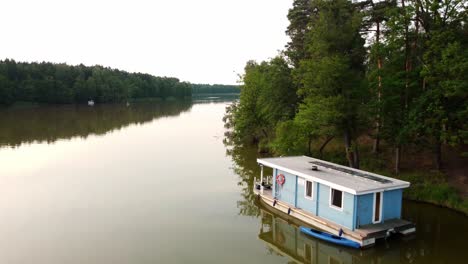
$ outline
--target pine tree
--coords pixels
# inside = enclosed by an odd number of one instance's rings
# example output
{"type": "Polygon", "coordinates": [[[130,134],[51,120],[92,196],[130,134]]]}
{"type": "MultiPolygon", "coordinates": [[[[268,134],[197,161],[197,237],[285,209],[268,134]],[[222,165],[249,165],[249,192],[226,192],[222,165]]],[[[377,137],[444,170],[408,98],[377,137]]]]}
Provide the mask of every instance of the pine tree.
{"type": "Polygon", "coordinates": [[[298,94],[305,98],[297,116],[301,119],[309,119],[308,123],[326,125],[330,126],[327,136],[343,135],[346,155],[350,167],[359,168],[359,153],[356,139],[360,132],[361,122],[360,113],[363,95],[364,59],[365,55],[364,40],[360,34],[362,18],[360,12],[349,1],[339,0],[337,1],[317,1],[319,13],[307,37],[306,48],[311,57],[301,61],[296,75],[300,76],[301,88],[298,94]],[[303,112],[312,114],[304,116],[303,112]]]}

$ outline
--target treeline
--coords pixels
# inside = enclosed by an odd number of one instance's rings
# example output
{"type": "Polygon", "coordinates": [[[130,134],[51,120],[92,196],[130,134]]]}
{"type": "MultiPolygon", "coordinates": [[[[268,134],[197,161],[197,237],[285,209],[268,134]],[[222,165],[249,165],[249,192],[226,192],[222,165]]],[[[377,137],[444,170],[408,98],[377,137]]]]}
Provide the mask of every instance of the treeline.
{"type": "Polygon", "coordinates": [[[7,59],[0,62],[0,104],[8,105],[19,101],[60,104],[65,103],[83,103],[92,100],[98,103],[121,102],[132,99],[157,97],[162,99],[171,97],[180,98],[191,96],[191,87],[190,83],[180,82],[177,78],[159,77],[141,73],[131,73],[98,65],[89,67],[84,65],[72,66],[65,64],[57,64],[45,62],[39,63],[25,63],[7,59]]]}
{"type": "Polygon", "coordinates": [[[232,140],[239,142],[253,142],[259,144],[260,148],[280,154],[306,154],[320,156],[330,141],[343,142],[343,156],[351,167],[360,168],[360,145],[364,138],[372,141],[372,153],[381,153],[383,147],[392,149],[392,162],[395,172],[399,173],[403,149],[412,146],[423,146],[432,150],[435,168],[441,169],[442,145],[460,146],[468,143],[468,39],[466,1],[460,0],[437,1],[433,0],[359,1],[294,0],[293,5],[288,14],[290,23],[286,32],[291,40],[282,54],[268,61],[258,63],[253,61],[246,63],[241,90],[240,101],[228,108],[225,118],[228,127],[232,127],[232,140]]]}
{"type": "Polygon", "coordinates": [[[192,93],[195,94],[210,94],[231,93],[240,93],[240,87],[236,85],[232,85],[212,84],[214,85],[206,84],[192,84],[192,93]]]}

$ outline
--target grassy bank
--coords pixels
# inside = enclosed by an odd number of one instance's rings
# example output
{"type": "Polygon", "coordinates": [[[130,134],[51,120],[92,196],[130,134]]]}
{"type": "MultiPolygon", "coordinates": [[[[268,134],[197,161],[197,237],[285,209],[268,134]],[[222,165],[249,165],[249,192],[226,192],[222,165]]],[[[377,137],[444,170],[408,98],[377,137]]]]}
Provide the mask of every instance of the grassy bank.
{"type": "Polygon", "coordinates": [[[371,153],[371,146],[366,144],[362,148],[361,169],[410,182],[411,186],[404,191],[404,198],[416,201],[425,202],[453,209],[462,213],[468,216],[468,198],[461,195],[459,191],[450,184],[448,180],[449,176],[445,173],[433,169],[429,160],[431,159],[430,154],[421,149],[416,146],[412,146],[407,152],[404,158],[403,167],[399,174],[395,174],[392,170],[393,166],[392,153],[390,149],[377,156],[371,153]]]}
{"type": "Polygon", "coordinates": [[[413,166],[407,165],[399,174],[395,174],[392,170],[392,164],[389,160],[388,154],[384,153],[377,157],[371,153],[370,149],[364,149],[361,165],[361,169],[410,182],[412,186],[404,190],[404,198],[416,201],[425,202],[445,207],[456,210],[468,216],[468,199],[463,197],[454,187],[449,184],[448,175],[442,172],[430,169],[420,163],[414,162],[413,166]]]}
{"type": "Polygon", "coordinates": [[[425,202],[453,209],[463,213],[468,216],[468,199],[464,198],[460,195],[457,192],[448,182],[445,174],[438,172],[406,172],[397,176],[393,175],[388,175],[407,181],[411,182],[411,187],[404,191],[404,197],[408,199],[425,202]]]}

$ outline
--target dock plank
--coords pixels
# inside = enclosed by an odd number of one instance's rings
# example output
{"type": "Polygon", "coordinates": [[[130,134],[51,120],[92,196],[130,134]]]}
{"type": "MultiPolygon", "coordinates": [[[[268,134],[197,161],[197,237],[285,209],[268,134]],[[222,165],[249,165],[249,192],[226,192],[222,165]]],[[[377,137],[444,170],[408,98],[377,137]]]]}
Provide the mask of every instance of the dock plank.
{"type": "Polygon", "coordinates": [[[402,219],[390,219],[392,220],[387,220],[381,223],[375,224],[371,224],[362,226],[357,229],[355,229],[355,231],[366,237],[379,237],[384,236],[386,235],[386,231],[390,229],[394,229],[397,232],[401,230],[402,229],[407,229],[415,226],[414,224],[409,221],[402,219]]]}

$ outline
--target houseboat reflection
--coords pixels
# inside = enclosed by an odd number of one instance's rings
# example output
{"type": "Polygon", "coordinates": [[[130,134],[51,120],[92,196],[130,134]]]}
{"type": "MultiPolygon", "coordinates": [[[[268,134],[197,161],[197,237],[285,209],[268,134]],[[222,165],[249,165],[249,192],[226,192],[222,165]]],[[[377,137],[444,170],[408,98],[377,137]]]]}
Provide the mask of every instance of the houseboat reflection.
{"type": "Polygon", "coordinates": [[[399,247],[388,244],[384,245],[386,249],[378,247],[365,250],[350,249],[338,246],[309,237],[301,233],[299,229],[300,223],[291,218],[281,216],[265,209],[261,209],[261,223],[259,239],[265,242],[270,250],[278,254],[289,258],[292,263],[309,263],[350,264],[364,263],[368,264],[379,263],[401,263],[400,252],[399,247]]]}

